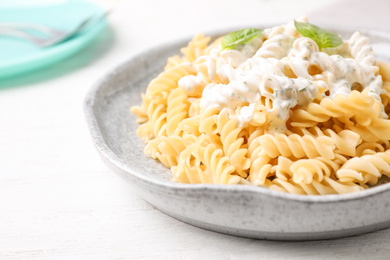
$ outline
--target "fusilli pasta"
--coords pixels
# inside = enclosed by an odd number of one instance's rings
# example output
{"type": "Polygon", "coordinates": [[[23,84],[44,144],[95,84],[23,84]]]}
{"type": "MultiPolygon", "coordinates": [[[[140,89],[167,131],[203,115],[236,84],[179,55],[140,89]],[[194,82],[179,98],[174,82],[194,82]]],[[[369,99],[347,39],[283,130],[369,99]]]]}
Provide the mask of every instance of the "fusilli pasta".
{"type": "Polygon", "coordinates": [[[294,22],[264,30],[250,29],[239,31],[217,39],[209,44],[211,38],[199,34],[185,47],[181,49],[182,55],[169,58],[163,72],[151,81],[142,97],[142,105],[130,108],[140,123],[137,134],[146,141],[145,154],[158,160],[171,169],[174,181],[188,183],[242,184],[266,187],[273,190],[298,194],[319,195],[357,192],[375,185],[383,175],[390,176],[390,69],[390,65],[375,59],[368,38],[356,31],[351,38],[329,47],[309,36],[299,29],[300,22],[310,26],[304,17],[294,22]]]}

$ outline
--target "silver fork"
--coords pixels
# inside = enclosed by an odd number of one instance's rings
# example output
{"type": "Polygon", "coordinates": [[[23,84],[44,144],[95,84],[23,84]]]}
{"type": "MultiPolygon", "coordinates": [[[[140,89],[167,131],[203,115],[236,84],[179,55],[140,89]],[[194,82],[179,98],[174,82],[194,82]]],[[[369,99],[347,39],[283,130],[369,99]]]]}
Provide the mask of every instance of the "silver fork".
{"type": "Polygon", "coordinates": [[[47,47],[52,46],[65,41],[87,29],[91,25],[100,21],[107,16],[110,10],[105,11],[105,12],[93,15],[87,18],[82,21],[70,31],[57,30],[45,25],[32,23],[20,23],[4,22],[0,22],[0,35],[4,35],[16,37],[24,39],[29,41],[35,45],[39,47],[47,47]]]}

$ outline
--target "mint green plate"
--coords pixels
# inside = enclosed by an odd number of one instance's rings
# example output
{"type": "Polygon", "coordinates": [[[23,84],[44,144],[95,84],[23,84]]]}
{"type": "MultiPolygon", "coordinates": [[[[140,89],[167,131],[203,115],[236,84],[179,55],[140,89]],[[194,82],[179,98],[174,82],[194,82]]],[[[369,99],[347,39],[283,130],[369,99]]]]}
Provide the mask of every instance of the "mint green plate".
{"type": "MultiPolygon", "coordinates": [[[[40,69],[57,63],[89,45],[99,34],[107,24],[104,18],[83,32],[72,38],[62,43],[46,48],[37,47],[28,41],[6,36],[0,35],[0,79],[18,75],[40,69]]],[[[60,30],[70,30],[75,27],[83,20],[92,15],[101,13],[104,11],[99,7],[89,2],[78,0],[44,1],[40,0],[18,0],[16,1],[0,0],[0,22],[32,22],[47,25],[60,30]]]]}

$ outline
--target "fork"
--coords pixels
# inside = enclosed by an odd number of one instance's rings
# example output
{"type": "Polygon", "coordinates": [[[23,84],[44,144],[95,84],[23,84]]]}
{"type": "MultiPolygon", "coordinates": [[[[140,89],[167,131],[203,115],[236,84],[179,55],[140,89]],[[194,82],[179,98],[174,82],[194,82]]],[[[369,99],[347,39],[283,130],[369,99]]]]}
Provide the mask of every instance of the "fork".
{"type": "Polygon", "coordinates": [[[82,32],[87,29],[91,25],[100,21],[107,16],[110,10],[105,11],[105,12],[93,15],[83,20],[76,26],[72,30],[68,31],[54,29],[48,26],[40,24],[32,23],[20,23],[4,22],[0,22],[0,35],[4,35],[16,37],[24,39],[29,41],[35,45],[39,47],[49,47],[65,41],[82,32]]]}

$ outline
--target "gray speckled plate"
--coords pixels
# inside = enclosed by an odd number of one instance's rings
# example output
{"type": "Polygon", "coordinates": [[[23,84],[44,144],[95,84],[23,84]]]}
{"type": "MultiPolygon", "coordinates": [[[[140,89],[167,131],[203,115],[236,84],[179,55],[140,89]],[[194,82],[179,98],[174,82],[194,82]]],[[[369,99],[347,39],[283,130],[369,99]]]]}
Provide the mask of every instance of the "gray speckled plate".
{"type": "MultiPolygon", "coordinates": [[[[158,47],[134,57],[117,67],[96,83],[86,97],[85,112],[88,124],[95,144],[105,162],[125,179],[141,197],[167,214],[185,222],[203,228],[233,235],[262,239],[293,240],[326,239],[353,235],[390,227],[390,182],[355,194],[316,196],[305,196],[281,193],[264,188],[247,186],[199,185],[172,183],[170,170],[154,160],[146,157],[143,152],[144,142],[136,136],[136,117],[129,112],[129,106],[141,103],[141,95],[151,79],[161,72],[168,56],[179,53],[179,49],[189,41],[187,40],[158,47]]],[[[377,55],[380,59],[390,61],[390,34],[381,32],[364,32],[370,36],[377,55]]],[[[347,37],[352,34],[352,30],[334,30],[347,37]]],[[[221,32],[213,35],[225,33],[221,32]]]]}

